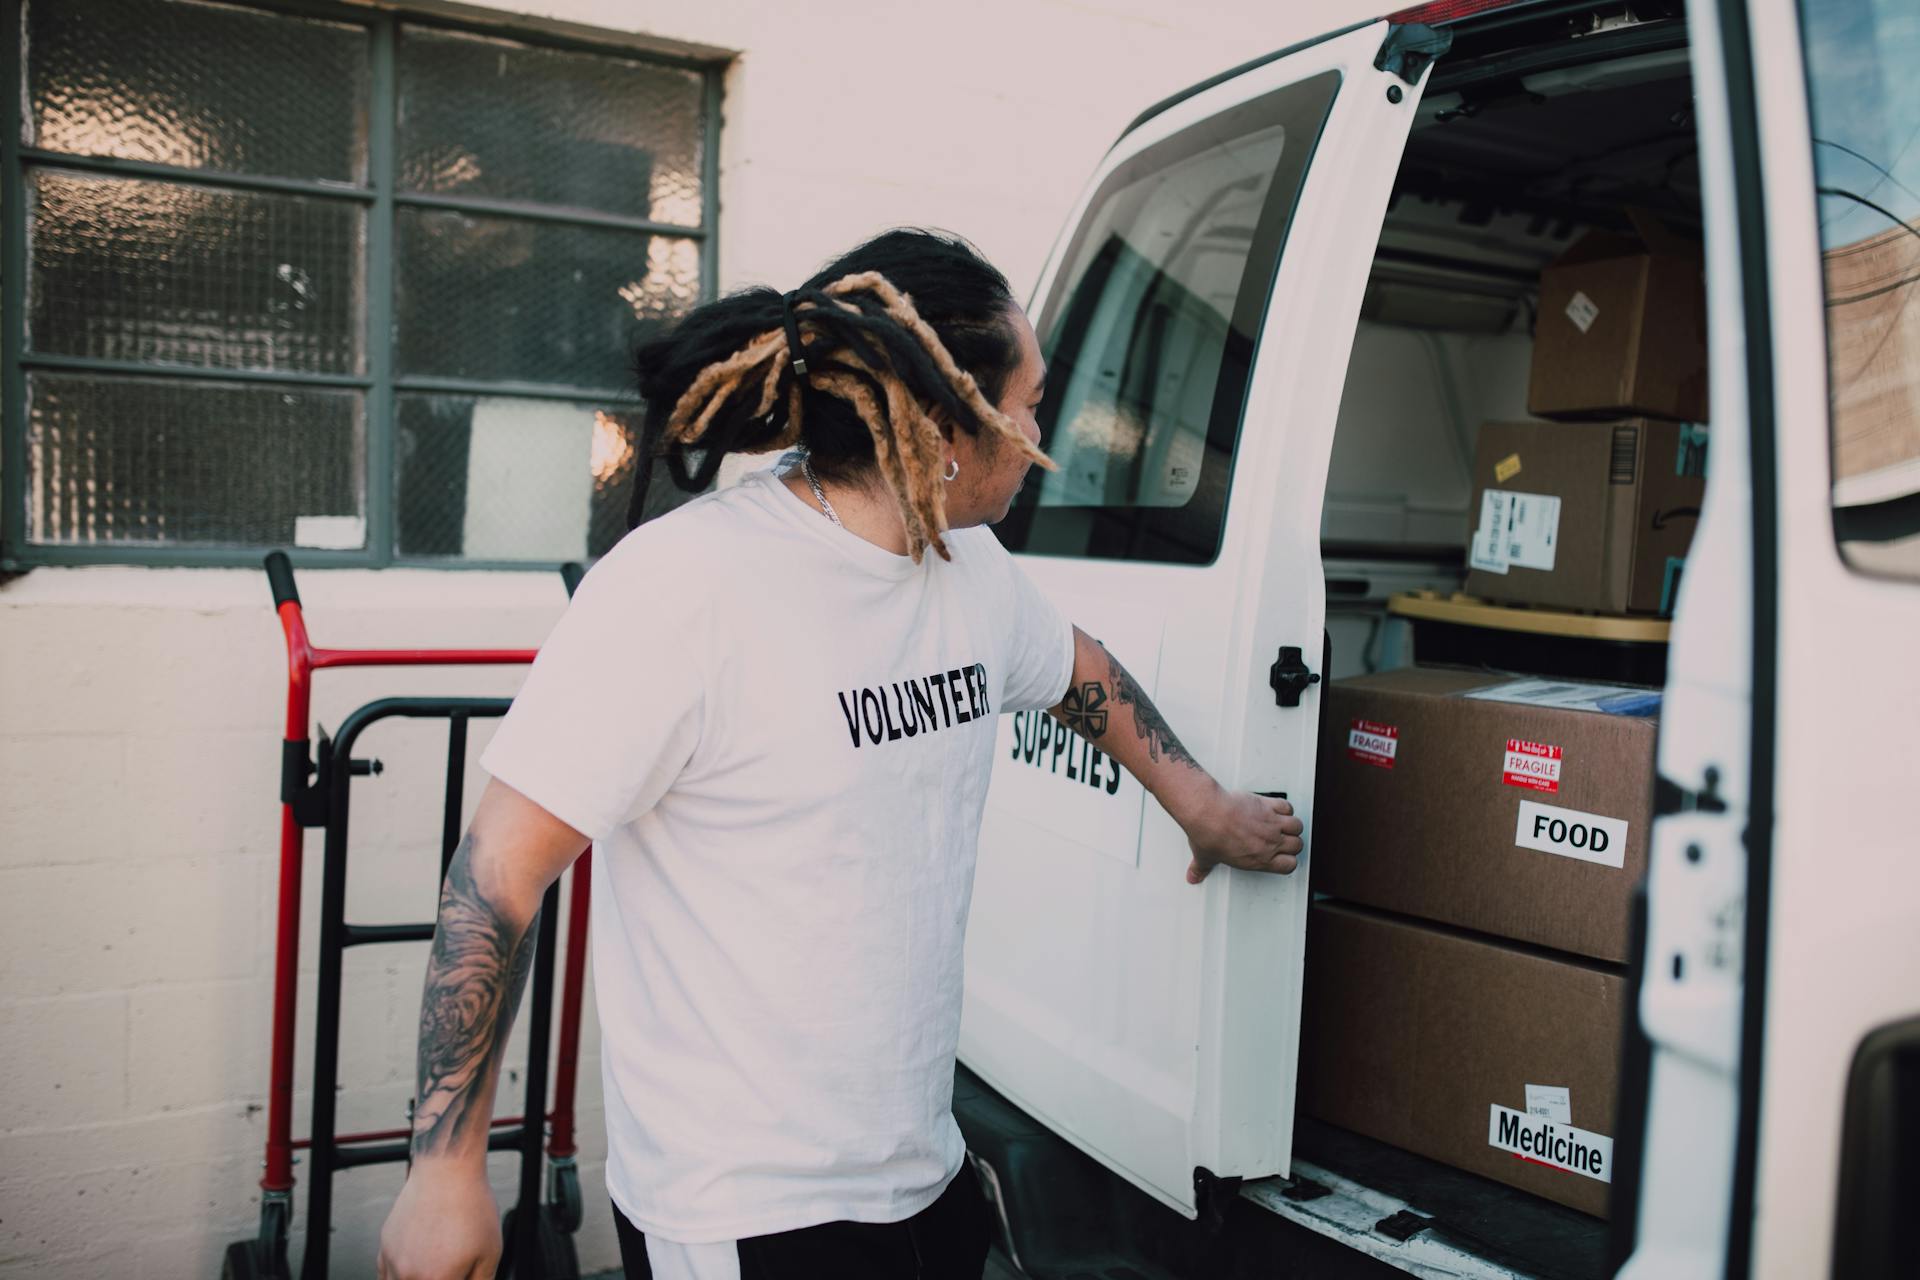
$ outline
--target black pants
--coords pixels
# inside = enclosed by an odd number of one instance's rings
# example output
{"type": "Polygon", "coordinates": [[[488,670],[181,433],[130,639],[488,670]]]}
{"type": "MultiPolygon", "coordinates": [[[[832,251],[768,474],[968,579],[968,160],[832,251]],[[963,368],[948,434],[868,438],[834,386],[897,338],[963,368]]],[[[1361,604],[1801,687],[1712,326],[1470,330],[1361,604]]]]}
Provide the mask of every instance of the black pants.
{"type": "MultiPolygon", "coordinates": [[[[847,1280],[981,1280],[990,1243],[991,1213],[971,1168],[964,1165],[936,1202],[904,1221],[885,1224],[839,1221],[737,1241],[741,1280],[814,1280],[819,1277],[843,1277],[847,1280]]],[[[625,1280],[652,1280],[643,1233],[614,1206],[614,1214],[625,1280]]]]}

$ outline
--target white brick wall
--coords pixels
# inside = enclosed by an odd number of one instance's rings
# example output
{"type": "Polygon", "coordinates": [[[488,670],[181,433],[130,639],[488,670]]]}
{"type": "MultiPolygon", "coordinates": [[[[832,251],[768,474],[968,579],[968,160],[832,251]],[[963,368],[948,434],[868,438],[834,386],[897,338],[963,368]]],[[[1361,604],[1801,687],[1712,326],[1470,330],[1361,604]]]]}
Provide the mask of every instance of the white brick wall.
{"type": "MultiPolygon", "coordinates": [[[[40,569],[0,586],[0,1068],[0,1277],[214,1275],[225,1243],[256,1227],[277,871],[277,748],[284,697],[284,656],[263,575],[239,570],[40,569]]],[[[738,0],[546,0],[538,17],[740,50],[727,78],[719,234],[723,286],[795,283],[822,260],[890,223],[925,222],[966,233],[1026,292],[1083,180],[1120,127],[1147,102],[1244,58],[1388,6],[1342,0],[1201,0],[1177,6],[1137,0],[997,0],[938,6],[869,0],[779,5],[738,0]]],[[[342,645],[537,645],[564,604],[557,574],[303,573],[302,593],[317,641],[342,645]]],[[[368,921],[431,917],[444,741],[425,727],[386,725],[363,740],[389,771],[356,787],[348,918],[368,921]]],[[[342,1052],[341,1128],[389,1128],[404,1123],[425,944],[348,955],[342,1052]]],[[[336,1180],[334,1275],[371,1276],[374,1241],[402,1174],[393,1167],[349,1171],[336,1180]]],[[[474,670],[441,674],[325,673],[319,678],[316,717],[330,727],[365,699],[391,692],[511,693],[517,672],[474,670]]],[[[579,1121],[588,1221],[577,1241],[587,1271],[617,1264],[604,1190],[597,1046],[589,999],[579,1121]]],[[[308,839],[295,1135],[306,1134],[320,848],[308,839]]],[[[511,1204],[515,1161],[494,1156],[496,1194],[511,1204]]],[[[501,1106],[513,1110],[525,1049],[516,1047],[501,1106]]],[[[304,1186],[296,1197],[296,1251],[304,1224],[304,1186]]],[[[469,769],[469,808],[484,779],[469,769]]]]}

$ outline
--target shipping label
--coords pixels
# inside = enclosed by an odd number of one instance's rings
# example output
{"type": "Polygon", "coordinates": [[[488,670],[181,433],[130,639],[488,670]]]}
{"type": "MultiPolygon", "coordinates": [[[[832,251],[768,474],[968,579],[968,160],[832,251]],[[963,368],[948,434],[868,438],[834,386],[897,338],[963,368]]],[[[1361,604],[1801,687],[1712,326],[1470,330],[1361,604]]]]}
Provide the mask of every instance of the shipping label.
{"type": "Polygon", "coordinates": [[[1503,782],[1508,785],[1549,793],[1558,793],[1562,766],[1562,750],[1559,746],[1516,739],[1508,739],[1503,764],[1503,782]]]}
{"type": "Polygon", "coordinates": [[[1660,691],[1627,686],[1584,682],[1521,679],[1467,692],[1459,696],[1473,699],[1561,709],[1630,715],[1646,715],[1658,711],[1660,691]]]}
{"type": "Polygon", "coordinates": [[[1526,1084],[1524,1088],[1528,1114],[1568,1125],[1572,1123],[1569,1088],[1565,1086],[1549,1086],[1526,1084]]]}
{"type": "Polygon", "coordinates": [[[1584,334],[1588,332],[1597,318],[1600,310],[1596,303],[1582,291],[1575,291],[1564,312],[1573,324],[1584,334]]]}
{"type": "Polygon", "coordinates": [[[1610,1183],[1612,1171],[1612,1141],[1610,1137],[1577,1128],[1569,1124],[1491,1104],[1488,1145],[1524,1160],[1610,1183]]]}
{"type": "Polygon", "coordinates": [[[1397,726],[1356,718],[1351,725],[1347,750],[1350,757],[1360,762],[1390,769],[1394,767],[1397,751],[1397,726]]]}
{"type": "Polygon", "coordinates": [[[1531,800],[1520,802],[1514,842],[1520,847],[1617,868],[1623,867],[1629,828],[1628,821],[1547,805],[1531,800]]]}
{"type": "Polygon", "coordinates": [[[1505,575],[1511,566],[1550,572],[1555,566],[1561,499],[1555,496],[1489,488],[1483,492],[1480,517],[1470,549],[1470,564],[1472,568],[1505,575]]]}

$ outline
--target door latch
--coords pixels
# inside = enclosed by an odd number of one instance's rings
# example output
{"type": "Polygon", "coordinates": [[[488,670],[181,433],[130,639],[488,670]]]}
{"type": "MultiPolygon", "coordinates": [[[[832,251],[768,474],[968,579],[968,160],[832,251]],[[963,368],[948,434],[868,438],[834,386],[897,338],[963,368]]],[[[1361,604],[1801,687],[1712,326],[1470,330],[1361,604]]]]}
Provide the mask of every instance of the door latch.
{"type": "Polygon", "coordinates": [[[1311,686],[1320,682],[1321,674],[1312,672],[1304,663],[1301,648],[1293,645],[1280,648],[1277,660],[1270,669],[1270,686],[1276,694],[1277,704],[1282,707],[1298,707],[1303,693],[1311,686]]]}

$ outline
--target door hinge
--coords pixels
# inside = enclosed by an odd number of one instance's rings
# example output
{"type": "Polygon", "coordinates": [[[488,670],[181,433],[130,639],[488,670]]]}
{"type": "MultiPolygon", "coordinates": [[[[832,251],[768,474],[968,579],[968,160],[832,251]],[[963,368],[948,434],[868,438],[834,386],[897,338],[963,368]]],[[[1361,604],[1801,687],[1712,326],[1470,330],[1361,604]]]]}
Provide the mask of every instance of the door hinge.
{"type": "Polygon", "coordinates": [[[1271,666],[1269,684],[1276,694],[1277,704],[1282,707],[1298,707],[1305,689],[1320,682],[1321,674],[1310,671],[1304,662],[1301,648],[1297,646],[1280,647],[1276,662],[1271,666]]]}
{"type": "Polygon", "coordinates": [[[1396,75],[1410,85],[1417,85],[1428,66],[1450,50],[1453,39],[1452,28],[1437,28],[1415,23],[1394,25],[1390,29],[1375,59],[1376,68],[1396,75]]]}

